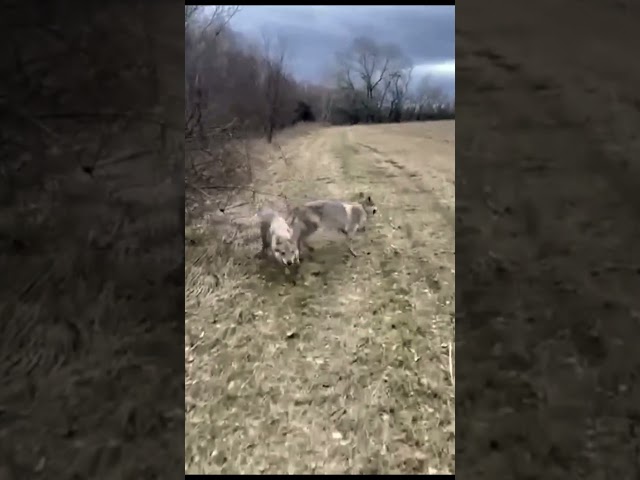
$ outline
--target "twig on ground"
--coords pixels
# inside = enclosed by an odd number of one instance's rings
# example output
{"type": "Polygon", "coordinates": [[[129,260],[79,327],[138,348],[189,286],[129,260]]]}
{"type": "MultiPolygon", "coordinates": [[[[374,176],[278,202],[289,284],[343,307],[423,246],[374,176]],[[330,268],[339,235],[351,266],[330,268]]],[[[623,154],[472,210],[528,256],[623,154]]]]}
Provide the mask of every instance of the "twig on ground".
{"type": "Polygon", "coordinates": [[[204,250],[192,263],[193,267],[194,266],[207,254],[207,250],[204,250]]]}
{"type": "Polygon", "coordinates": [[[228,210],[242,206],[248,205],[251,202],[244,201],[231,205],[230,205],[225,209],[228,210]]]}
{"type": "Polygon", "coordinates": [[[290,162],[279,143],[274,142],[277,148],[279,149],[281,157],[286,165],[289,166],[290,166],[290,162]]]}
{"type": "Polygon", "coordinates": [[[187,184],[187,186],[196,190],[197,190],[205,196],[210,199],[214,198],[213,197],[202,189],[201,188],[194,185],[187,184]]]}

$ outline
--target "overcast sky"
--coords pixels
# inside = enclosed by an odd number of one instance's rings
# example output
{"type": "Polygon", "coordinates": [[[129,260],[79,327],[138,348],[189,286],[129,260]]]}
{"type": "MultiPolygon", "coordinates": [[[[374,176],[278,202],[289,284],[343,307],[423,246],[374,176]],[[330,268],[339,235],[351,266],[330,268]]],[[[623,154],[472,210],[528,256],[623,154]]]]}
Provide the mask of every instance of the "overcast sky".
{"type": "Polygon", "coordinates": [[[241,6],[242,10],[231,21],[232,28],[258,41],[264,33],[281,35],[287,43],[290,54],[288,64],[293,73],[300,79],[319,83],[327,79],[333,62],[335,52],[347,47],[352,39],[361,35],[368,36],[382,43],[395,43],[414,62],[414,79],[426,75],[452,95],[455,91],[455,6],[241,6]]]}

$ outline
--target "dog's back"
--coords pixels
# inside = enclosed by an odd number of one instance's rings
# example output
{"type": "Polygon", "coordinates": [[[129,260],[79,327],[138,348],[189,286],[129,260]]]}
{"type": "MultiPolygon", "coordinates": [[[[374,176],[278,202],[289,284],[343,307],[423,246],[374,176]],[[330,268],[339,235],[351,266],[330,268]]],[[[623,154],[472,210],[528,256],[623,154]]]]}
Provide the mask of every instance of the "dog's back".
{"type": "Polygon", "coordinates": [[[333,200],[319,200],[306,203],[303,208],[307,209],[307,216],[312,220],[317,219],[322,226],[329,229],[336,229],[343,228],[349,221],[349,212],[344,202],[333,200]]]}
{"type": "Polygon", "coordinates": [[[326,229],[342,231],[352,231],[362,226],[365,222],[367,218],[367,213],[361,204],[336,200],[317,200],[305,204],[302,209],[298,209],[298,216],[302,218],[304,223],[314,223],[317,227],[321,226],[326,229]]]}

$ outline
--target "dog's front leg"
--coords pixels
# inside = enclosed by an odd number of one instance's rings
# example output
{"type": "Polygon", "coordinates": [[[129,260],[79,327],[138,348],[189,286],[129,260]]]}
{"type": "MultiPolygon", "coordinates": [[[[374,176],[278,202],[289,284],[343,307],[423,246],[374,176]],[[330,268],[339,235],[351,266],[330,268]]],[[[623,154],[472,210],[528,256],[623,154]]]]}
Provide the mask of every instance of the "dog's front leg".
{"type": "Polygon", "coordinates": [[[356,257],[359,255],[353,250],[352,245],[354,240],[354,236],[355,230],[352,230],[342,229],[341,232],[346,235],[349,253],[353,256],[356,257]]]}
{"type": "Polygon", "coordinates": [[[264,236],[262,236],[262,240],[261,249],[255,256],[257,258],[265,258],[267,254],[269,246],[268,245],[267,240],[265,240],[264,236]]]}
{"type": "Polygon", "coordinates": [[[308,240],[308,239],[310,235],[311,234],[307,233],[300,238],[300,243],[299,250],[302,246],[308,252],[313,252],[314,248],[309,245],[308,240]]]}
{"type": "Polygon", "coordinates": [[[298,252],[299,256],[303,257],[310,256],[312,250],[308,245],[305,238],[301,237],[299,237],[297,242],[298,252]]]}
{"type": "Polygon", "coordinates": [[[267,258],[269,255],[269,247],[267,246],[263,246],[261,250],[255,255],[255,258],[267,258]]]}

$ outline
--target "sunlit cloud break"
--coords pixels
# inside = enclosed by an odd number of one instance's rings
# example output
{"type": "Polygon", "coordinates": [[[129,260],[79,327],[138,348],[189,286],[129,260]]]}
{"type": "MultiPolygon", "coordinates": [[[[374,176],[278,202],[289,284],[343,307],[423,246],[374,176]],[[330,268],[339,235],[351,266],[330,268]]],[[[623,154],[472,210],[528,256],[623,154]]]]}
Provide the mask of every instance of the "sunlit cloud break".
{"type": "Polygon", "coordinates": [[[455,77],[455,60],[454,59],[441,62],[417,64],[414,68],[414,73],[421,76],[426,75],[442,77],[455,77]]]}

